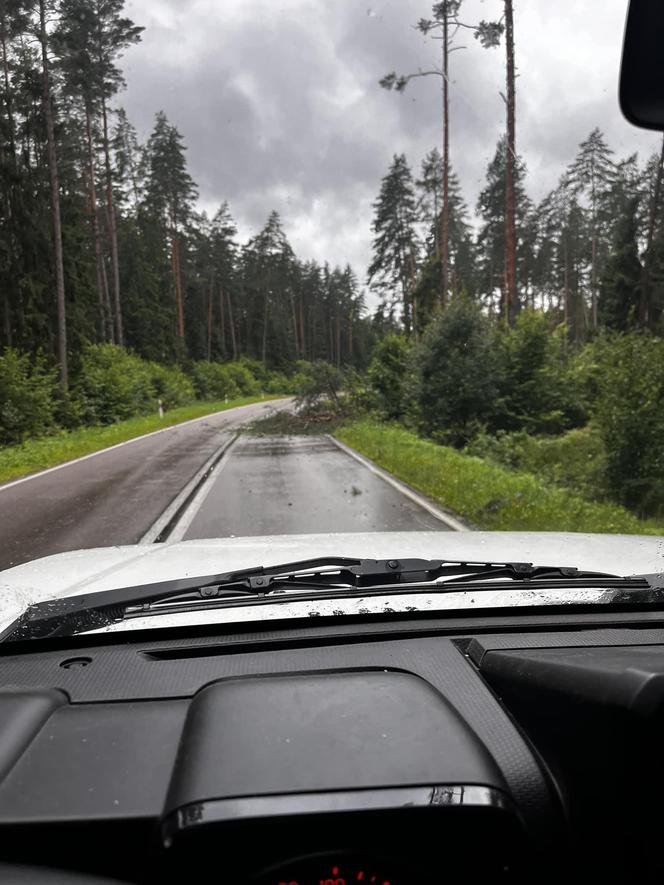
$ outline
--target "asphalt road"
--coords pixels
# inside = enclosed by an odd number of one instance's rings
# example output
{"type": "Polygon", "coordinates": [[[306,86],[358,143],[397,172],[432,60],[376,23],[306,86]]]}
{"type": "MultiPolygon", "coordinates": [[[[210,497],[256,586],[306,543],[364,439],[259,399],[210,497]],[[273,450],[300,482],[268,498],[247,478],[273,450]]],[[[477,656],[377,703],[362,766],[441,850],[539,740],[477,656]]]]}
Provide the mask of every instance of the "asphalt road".
{"type": "Polygon", "coordinates": [[[450,526],[376,475],[326,437],[262,437],[242,436],[219,464],[196,496],[171,535],[170,540],[218,537],[310,533],[439,530],[449,530],[450,526]]]}
{"type": "Polygon", "coordinates": [[[162,431],[32,477],[0,486],[0,570],[39,557],[70,550],[137,542],[213,453],[232,437],[239,426],[264,414],[286,401],[274,401],[235,408],[162,431]]]}

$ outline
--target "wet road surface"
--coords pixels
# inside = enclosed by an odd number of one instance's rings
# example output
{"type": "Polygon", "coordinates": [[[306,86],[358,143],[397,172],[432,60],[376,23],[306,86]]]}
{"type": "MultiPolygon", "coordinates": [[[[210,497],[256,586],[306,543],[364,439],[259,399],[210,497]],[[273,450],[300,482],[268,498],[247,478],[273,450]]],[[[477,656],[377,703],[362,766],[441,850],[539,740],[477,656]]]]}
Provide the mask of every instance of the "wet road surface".
{"type": "Polygon", "coordinates": [[[232,439],[238,427],[284,405],[285,401],[271,401],[231,409],[130,442],[28,479],[0,486],[0,570],[35,558],[70,550],[137,542],[208,459],[223,445],[232,439]]]}
{"type": "Polygon", "coordinates": [[[219,464],[193,500],[169,540],[217,537],[310,533],[436,530],[449,530],[449,526],[387,483],[325,437],[260,437],[242,436],[219,464]]]}

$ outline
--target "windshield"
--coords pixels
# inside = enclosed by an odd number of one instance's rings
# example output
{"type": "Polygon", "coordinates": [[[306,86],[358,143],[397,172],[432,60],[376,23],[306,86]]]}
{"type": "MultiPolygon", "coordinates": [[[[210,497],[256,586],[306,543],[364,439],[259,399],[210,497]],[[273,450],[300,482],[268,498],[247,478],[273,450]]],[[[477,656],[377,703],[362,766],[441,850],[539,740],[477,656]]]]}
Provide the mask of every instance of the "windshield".
{"type": "MultiPolygon", "coordinates": [[[[47,598],[330,556],[521,563],[632,575],[661,571],[664,518],[664,145],[660,134],[637,129],[623,118],[616,98],[626,4],[538,0],[284,0],[6,0],[0,8],[0,604],[22,607],[47,598]]],[[[454,604],[470,606],[472,594],[463,592],[454,604]]]]}

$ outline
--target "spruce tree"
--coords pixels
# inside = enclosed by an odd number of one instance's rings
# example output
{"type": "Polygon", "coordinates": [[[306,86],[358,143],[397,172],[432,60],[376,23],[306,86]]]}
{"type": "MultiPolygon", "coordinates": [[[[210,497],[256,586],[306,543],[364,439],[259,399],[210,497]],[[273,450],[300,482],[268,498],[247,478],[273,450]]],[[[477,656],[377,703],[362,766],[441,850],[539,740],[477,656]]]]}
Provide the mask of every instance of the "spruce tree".
{"type": "Polygon", "coordinates": [[[605,325],[613,329],[624,331],[637,323],[642,268],[638,252],[638,223],[637,219],[638,197],[630,197],[625,203],[616,224],[611,253],[607,261],[600,281],[598,305],[599,320],[605,325]]]}
{"type": "Polygon", "coordinates": [[[600,232],[603,207],[610,191],[615,175],[615,165],[611,157],[612,153],[606,142],[604,134],[596,127],[579,146],[579,151],[568,172],[571,185],[577,193],[583,195],[589,208],[590,218],[591,269],[590,278],[591,310],[591,324],[594,329],[598,321],[598,285],[602,253],[600,232]]]}
{"type": "Polygon", "coordinates": [[[182,137],[176,128],[170,123],[162,110],[156,116],[155,126],[146,146],[145,157],[146,175],[145,192],[142,209],[152,218],[158,219],[169,248],[176,315],[176,330],[179,341],[183,346],[185,334],[185,318],[183,268],[183,231],[191,213],[197,189],[187,169],[184,144],[182,137]]]}
{"type": "Polygon", "coordinates": [[[417,219],[415,194],[412,175],[404,154],[394,156],[390,169],[382,181],[379,196],[374,205],[373,234],[373,258],[368,270],[368,282],[375,292],[381,295],[390,309],[394,309],[396,304],[401,303],[403,324],[408,333],[417,323],[417,304],[413,297],[417,276],[417,269],[420,245],[416,229],[417,219]]]}

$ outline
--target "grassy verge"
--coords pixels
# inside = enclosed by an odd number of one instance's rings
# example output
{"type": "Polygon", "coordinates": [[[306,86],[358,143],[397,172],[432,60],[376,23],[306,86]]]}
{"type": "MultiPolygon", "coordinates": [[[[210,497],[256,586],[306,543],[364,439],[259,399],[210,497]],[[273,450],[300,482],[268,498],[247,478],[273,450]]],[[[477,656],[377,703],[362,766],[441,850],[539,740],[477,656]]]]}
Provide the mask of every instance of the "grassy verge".
{"type": "Polygon", "coordinates": [[[483,529],[513,531],[564,531],[664,535],[664,527],[652,521],[641,520],[622,507],[612,504],[591,502],[562,489],[543,482],[532,474],[514,471],[491,462],[422,439],[407,430],[373,421],[358,421],[343,426],[336,434],[338,438],[415,488],[483,529]]]}
{"type": "Polygon", "coordinates": [[[167,412],[162,418],[157,414],[136,417],[112,425],[85,427],[27,441],[21,445],[0,447],[0,483],[48,468],[151,432],[209,414],[259,401],[279,398],[276,396],[240,398],[226,402],[199,402],[167,412]]]}

